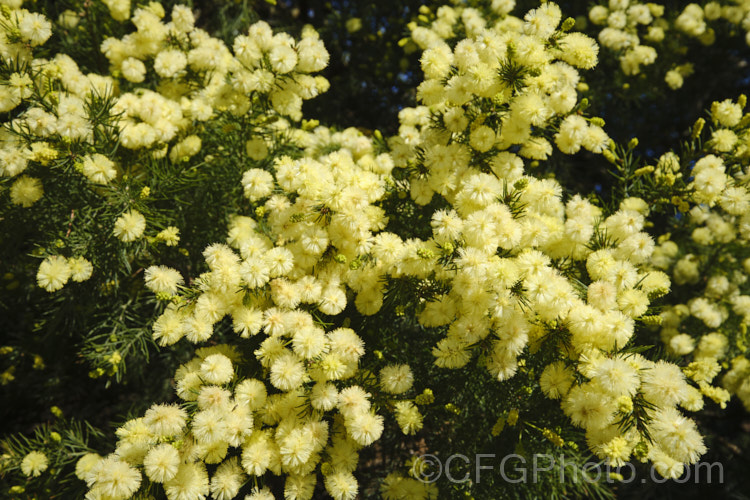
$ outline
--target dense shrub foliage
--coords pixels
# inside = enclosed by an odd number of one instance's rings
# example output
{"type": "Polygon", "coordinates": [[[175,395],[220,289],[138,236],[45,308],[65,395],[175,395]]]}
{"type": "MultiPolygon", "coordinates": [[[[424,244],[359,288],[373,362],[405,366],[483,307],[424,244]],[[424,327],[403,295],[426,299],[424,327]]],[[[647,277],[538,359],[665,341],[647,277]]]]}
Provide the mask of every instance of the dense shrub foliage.
{"type": "Polygon", "coordinates": [[[750,186],[750,116],[742,86],[749,82],[750,3],[728,0],[688,4],[611,0],[583,6],[578,2],[453,1],[427,6],[411,4],[197,2],[193,4],[100,0],[55,2],[0,0],[0,213],[3,337],[0,355],[3,431],[0,482],[3,496],[18,498],[289,499],[564,498],[667,494],[690,478],[690,494],[742,492],[748,445],[742,426],[750,409],[750,186]],[[703,485],[689,475],[703,462],[719,463],[722,475],[703,485]],[[534,464],[534,476],[508,477],[504,457],[534,464]]]}

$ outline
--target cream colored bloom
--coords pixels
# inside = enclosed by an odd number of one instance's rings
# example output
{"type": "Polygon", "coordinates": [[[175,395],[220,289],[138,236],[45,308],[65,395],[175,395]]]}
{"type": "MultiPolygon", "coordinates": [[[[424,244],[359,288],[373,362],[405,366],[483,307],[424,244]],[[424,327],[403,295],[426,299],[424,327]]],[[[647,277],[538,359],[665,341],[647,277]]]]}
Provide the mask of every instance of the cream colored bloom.
{"type": "Polygon", "coordinates": [[[131,242],[141,237],[146,227],[146,219],[141,213],[133,209],[122,214],[115,222],[113,233],[117,238],[124,242],[131,242]]]}
{"type": "Polygon", "coordinates": [[[37,477],[48,468],[48,458],[44,453],[37,451],[32,451],[23,458],[21,465],[21,470],[26,476],[37,477]]]}
{"type": "Polygon", "coordinates": [[[61,256],[50,256],[42,262],[37,273],[37,282],[39,286],[50,292],[56,291],[62,288],[67,282],[71,275],[71,268],[66,258],[61,256]]]}

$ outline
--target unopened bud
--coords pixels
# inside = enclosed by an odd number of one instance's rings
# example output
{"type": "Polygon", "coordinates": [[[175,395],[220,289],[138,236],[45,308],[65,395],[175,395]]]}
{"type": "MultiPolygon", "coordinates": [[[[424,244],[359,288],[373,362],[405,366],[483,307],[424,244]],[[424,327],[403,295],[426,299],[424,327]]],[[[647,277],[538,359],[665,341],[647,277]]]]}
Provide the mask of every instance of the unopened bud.
{"type": "Polygon", "coordinates": [[[623,395],[618,397],[616,401],[618,410],[621,413],[626,414],[630,414],[634,408],[632,399],[628,395],[623,395]]]}
{"type": "Polygon", "coordinates": [[[617,160],[615,156],[612,152],[612,151],[608,149],[603,149],[602,153],[605,159],[609,162],[613,164],[615,164],[617,160]]]}
{"type": "Polygon", "coordinates": [[[564,441],[558,434],[553,431],[546,428],[542,430],[542,435],[546,438],[556,446],[561,448],[564,444],[564,441]]]}
{"type": "Polygon", "coordinates": [[[654,172],[655,168],[652,166],[647,166],[637,169],[633,174],[637,177],[649,174],[654,172]]]}
{"type": "Polygon", "coordinates": [[[498,436],[501,433],[505,426],[506,421],[504,417],[500,417],[493,426],[491,430],[491,434],[494,436],[498,436]]]}
{"type": "Polygon", "coordinates": [[[513,426],[515,426],[518,421],[519,415],[519,413],[517,409],[511,409],[508,415],[507,420],[508,425],[513,426]]]}
{"type": "Polygon", "coordinates": [[[703,118],[699,118],[695,123],[693,126],[692,133],[692,137],[693,139],[697,139],[701,134],[705,124],[705,120],[703,118]]]}
{"type": "Polygon", "coordinates": [[[452,403],[449,403],[445,405],[445,409],[457,415],[460,414],[461,410],[457,406],[452,403]]]}

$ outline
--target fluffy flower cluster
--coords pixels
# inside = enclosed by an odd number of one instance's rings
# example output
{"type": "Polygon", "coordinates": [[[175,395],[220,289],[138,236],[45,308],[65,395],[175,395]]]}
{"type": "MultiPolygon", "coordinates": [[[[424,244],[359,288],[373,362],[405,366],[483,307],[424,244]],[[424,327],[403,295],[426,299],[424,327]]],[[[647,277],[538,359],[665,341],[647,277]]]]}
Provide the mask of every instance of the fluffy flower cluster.
{"type": "MultiPolygon", "coordinates": [[[[252,168],[243,175],[244,194],[256,204],[256,218],[235,215],[230,225],[227,244],[214,244],[203,252],[210,271],[199,276],[195,301],[175,300],[153,326],[155,339],[166,347],[185,337],[196,344],[211,339],[215,325],[228,315],[238,337],[263,336],[254,354],[265,378],[236,380],[234,366],[244,362],[230,346],[198,349],[196,359],[182,366],[174,377],[179,398],[198,404],[198,410],[188,415],[178,407],[155,406],[142,418],[129,422],[119,432],[121,439],[113,456],[102,460],[106,467],[142,468],[150,481],[163,483],[168,498],[187,498],[181,495],[212,493],[216,498],[233,498],[248,475],[262,477],[266,472],[287,477],[285,497],[311,499],[318,471],[323,472],[325,487],[335,499],[353,499],[359,489],[354,475],[360,449],[380,438],[384,423],[371,404],[371,393],[350,380],[360,372],[359,361],[366,351],[362,339],[349,327],[326,331],[309,311],[311,307],[328,316],[337,316],[347,307],[347,288],[359,291],[354,305],[367,315],[376,312],[383,300],[377,273],[364,274],[351,265],[372,250],[374,234],[388,222],[382,209],[374,204],[384,198],[392,162],[387,155],[374,156],[372,142],[353,129],[333,134],[322,128],[310,133],[297,133],[312,150],[335,141],[342,149],[317,157],[277,158],[272,172],[252,168]],[[204,464],[221,464],[210,480],[204,464]]],[[[414,378],[407,364],[384,366],[380,378],[381,391],[395,395],[409,391],[414,378]]],[[[146,269],[146,285],[156,293],[176,294],[183,279],[178,272],[163,266],[146,269]]],[[[415,407],[398,413],[405,433],[421,429],[421,416],[415,407]]],[[[88,474],[92,496],[103,482],[88,474]]]]}
{"type": "MultiPolygon", "coordinates": [[[[158,8],[137,8],[130,20],[138,30],[120,39],[109,38],[102,43],[102,51],[110,61],[112,73],[121,75],[126,81],[137,84],[144,81],[147,71],[152,68],[160,80],[159,93],[144,90],[122,94],[114,109],[124,115],[119,124],[123,146],[130,148],[144,148],[165,145],[190,124],[210,119],[216,111],[229,112],[238,116],[246,114],[252,105],[257,105],[257,96],[261,94],[269,98],[273,109],[279,114],[300,120],[302,100],[311,98],[328,89],[328,82],[322,77],[309,75],[326,67],[329,55],[313,29],[305,30],[298,42],[285,33],[274,34],[268,24],[260,21],[250,27],[247,34],[237,36],[232,47],[234,53],[220,41],[194,26],[193,13],[188,7],[178,5],[173,8],[170,22],[163,22],[164,12],[158,8]]],[[[170,153],[170,157],[183,158],[184,154],[170,153]]]]}
{"type": "Polygon", "coordinates": [[[430,298],[417,318],[427,328],[439,328],[447,334],[432,350],[438,367],[460,368],[476,356],[493,376],[501,381],[513,376],[527,347],[533,353],[549,335],[559,339],[561,360],[549,365],[539,381],[547,396],[561,399],[562,408],[574,424],[585,429],[591,450],[616,465],[632,458],[650,459],[664,476],[679,477],[684,463],[694,463],[706,449],[694,423],[679,412],[677,405],[690,410],[703,398],[675,365],[620,353],[634,333],[635,320],[647,316],[650,301],[670,290],[669,276],[648,266],[656,244],[643,229],[649,211],[647,203],[637,198],[625,199],[617,212],[605,218],[599,208],[576,196],[563,204],[560,184],[525,176],[524,161],[543,160],[554,152],[543,131],[551,128],[558,150],[572,155],[582,147],[601,153],[609,140],[596,121],[571,113],[577,105],[578,68],[587,68],[596,63],[596,46],[582,35],[556,30],[562,17],[556,5],[548,3],[519,19],[504,15],[491,27],[471,9],[457,10],[442,7],[429,27],[415,25],[412,38],[425,49],[421,61],[426,78],[418,94],[424,106],[402,111],[400,135],[391,141],[395,164],[410,171],[410,194],[417,204],[428,204],[438,195],[451,206],[433,212],[431,240],[404,240],[384,232],[376,237],[373,256],[363,271],[385,265],[389,277],[409,276],[437,284],[449,292],[430,298]],[[636,418],[645,406],[653,411],[644,435],[636,430],[636,418]],[[452,26],[460,21],[468,36],[451,47],[452,26]],[[560,262],[581,264],[577,274],[560,262]],[[556,48],[568,44],[568,50],[561,53],[556,48]]]}
{"type": "Polygon", "coordinates": [[[63,288],[66,283],[70,280],[81,282],[88,280],[91,276],[93,271],[93,266],[90,261],[82,257],[66,258],[59,255],[54,255],[46,258],[39,267],[36,278],[38,285],[49,292],[53,292],[63,288]]]}
{"type": "Polygon", "coordinates": [[[589,12],[589,20],[600,29],[598,39],[602,46],[614,52],[619,59],[623,74],[631,76],[641,73],[641,68],[652,64],[656,61],[658,53],[662,52],[668,59],[672,65],[664,75],[664,80],[671,89],[678,89],[682,87],[685,78],[693,72],[693,66],[688,61],[680,64],[676,61],[684,58],[684,54],[672,54],[670,46],[664,40],[673,39],[696,39],[704,45],[712,45],[716,38],[716,30],[723,30],[722,22],[734,27],[740,27],[746,34],[747,43],[750,44],[750,21],[747,15],[750,11],[750,6],[745,2],[727,2],[711,1],[702,6],[696,3],[688,3],[676,17],[665,16],[665,6],[659,3],[643,2],[636,0],[610,0],[606,3],[592,6],[589,12]]]}
{"type": "MultiPolygon", "coordinates": [[[[723,407],[733,392],[750,408],[750,381],[747,357],[747,325],[750,320],[750,290],[747,285],[750,268],[750,253],[747,249],[750,236],[750,194],[746,188],[750,173],[745,165],[747,161],[750,115],[745,114],[746,97],[742,96],[736,101],[728,100],[712,103],[710,135],[695,161],[689,163],[670,152],[661,157],[655,171],[657,182],[672,185],[684,178],[691,180],[686,186],[689,193],[684,200],[674,199],[685,211],[688,232],[683,239],[668,235],[661,236],[651,261],[652,267],[670,273],[679,290],[689,289],[685,302],[675,304],[661,312],[661,339],[673,354],[684,357],[689,362],[684,371],[699,387],[701,393],[723,407]],[[732,367],[722,378],[722,388],[709,385],[730,358],[732,367]]],[[[694,127],[696,137],[700,135],[703,120],[694,127]]],[[[699,410],[703,403],[696,400],[691,409],[699,410]]]]}
{"type": "Polygon", "coordinates": [[[663,19],[664,7],[658,4],[633,2],[626,0],[611,0],[607,6],[599,5],[593,6],[589,13],[589,19],[596,25],[604,26],[599,33],[598,38],[602,46],[618,53],[621,68],[626,75],[636,75],[640,73],[641,66],[653,64],[657,57],[657,51],[653,46],[641,44],[644,42],[657,44],[665,38],[665,29],[668,29],[668,23],[663,19]]]}
{"type": "MultiPolygon", "coordinates": [[[[243,396],[227,391],[236,357],[208,349],[176,373],[178,396],[197,403],[199,409],[186,429],[199,451],[190,456],[205,492],[211,484],[200,461],[233,468],[235,476],[286,473],[289,485],[313,485],[318,467],[333,498],[352,498],[358,489],[352,473],[358,447],[371,444],[382,433],[383,419],[371,410],[369,390],[398,395],[409,390],[413,377],[408,366],[384,365],[377,386],[345,385],[356,373],[366,347],[356,333],[345,327],[326,332],[307,311],[312,308],[331,318],[343,313],[351,295],[360,314],[376,315],[383,305],[385,286],[392,280],[413,279],[444,293],[415,297],[423,304],[417,318],[423,326],[445,333],[432,349],[437,367],[459,369],[477,357],[498,382],[514,377],[522,358],[553,336],[559,360],[547,367],[539,381],[547,396],[558,399],[574,425],[585,428],[592,450],[616,464],[636,457],[653,461],[665,476],[678,476],[683,463],[694,463],[706,449],[693,423],[676,409],[695,404],[696,393],[677,366],[621,352],[634,334],[635,320],[646,316],[652,299],[670,290],[668,275],[647,267],[656,244],[643,230],[649,206],[639,198],[627,198],[611,216],[578,195],[563,203],[560,183],[525,175],[524,161],[545,159],[554,151],[544,134],[552,129],[558,149],[572,155],[582,147],[600,153],[609,141],[599,125],[576,114],[578,73],[573,64],[586,69],[597,61],[594,42],[573,36],[579,50],[563,51],[555,48],[572,36],[556,29],[561,17],[558,7],[550,3],[514,22],[510,17],[490,29],[463,10],[463,24],[475,23],[473,35],[452,47],[434,36],[422,58],[427,79],[418,90],[424,107],[403,110],[400,134],[390,141],[393,153],[376,155],[372,143],[353,129],[333,134],[325,128],[292,132],[309,153],[300,159],[276,157],[271,170],[249,169],[242,177],[243,192],[255,208],[255,217],[235,216],[226,243],[209,246],[204,253],[209,271],[200,276],[191,300],[176,298],[154,325],[154,338],[165,347],[185,337],[196,344],[211,339],[216,324],[228,315],[239,337],[263,337],[254,355],[268,378],[243,380],[236,388],[250,386],[263,403],[242,404],[243,396]],[[407,191],[420,206],[439,196],[445,203],[433,213],[430,239],[404,238],[386,230],[386,213],[376,205],[390,192],[407,191]],[[234,410],[253,413],[253,423],[239,429],[237,438],[228,438],[222,424],[234,410]],[[655,441],[646,440],[639,418],[645,406],[653,411],[647,429],[655,441]],[[412,173],[404,184],[392,177],[394,165],[412,173]],[[231,447],[242,448],[240,462],[226,451],[231,447]],[[209,406],[208,397],[219,399],[223,410],[209,406]],[[290,409],[310,408],[304,419],[290,409]],[[320,463],[323,448],[334,459],[320,463]],[[348,460],[339,462],[339,447],[348,460]]],[[[394,415],[403,433],[411,434],[423,427],[420,411],[410,400],[394,400],[394,415]]],[[[162,268],[150,270],[146,279],[153,291],[175,293],[179,275],[162,268]]],[[[394,478],[383,488],[417,487],[404,478],[394,478]]],[[[309,498],[310,488],[289,493],[290,498],[309,498]]],[[[149,438],[146,453],[159,449],[159,439],[149,438]]],[[[148,478],[164,479],[143,462],[148,478]]],[[[431,37],[415,29],[415,39],[431,37]]],[[[420,496],[431,494],[423,484],[420,496]]]]}
{"type": "MultiPolygon", "coordinates": [[[[505,16],[492,27],[473,9],[455,10],[442,6],[430,27],[413,26],[412,36],[415,42],[426,49],[420,59],[426,80],[418,87],[418,97],[424,107],[402,110],[399,137],[391,141],[396,166],[406,166],[419,151],[424,156],[423,169],[411,182],[412,196],[419,204],[427,204],[435,192],[451,200],[460,179],[474,170],[486,174],[492,171],[499,178],[493,190],[502,189],[502,182],[514,183],[523,173],[522,157],[535,160],[546,160],[554,148],[543,131],[553,131],[555,144],[563,152],[572,154],[583,148],[600,154],[610,140],[598,124],[573,113],[578,101],[576,88],[581,78],[576,68],[591,68],[596,64],[598,48],[593,40],[579,33],[567,33],[558,29],[562,14],[556,4],[548,3],[527,14],[523,20],[512,16],[505,16]],[[451,46],[448,42],[453,42],[441,28],[446,22],[463,23],[462,28],[470,35],[451,46]],[[518,154],[507,152],[512,147],[518,154]]],[[[484,197],[492,197],[490,186],[484,197]]]]}
{"type": "MultiPolygon", "coordinates": [[[[107,457],[86,455],[79,462],[76,474],[90,485],[89,498],[127,499],[137,488],[145,475],[151,483],[161,483],[168,499],[213,497],[219,499],[234,499],[249,477],[261,477],[267,473],[286,476],[285,499],[311,499],[314,491],[318,466],[325,473],[325,486],[334,498],[353,499],[357,491],[357,482],[352,474],[358,463],[358,451],[378,438],[383,428],[382,418],[372,411],[368,393],[356,384],[339,390],[331,381],[350,378],[362,353],[361,342],[353,332],[340,329],[326,333],[321,330],[318,349],[346,364],[349,374],[330,375],[320,354],[311,353],[311,343],[293,338],[293,350],[285,348],[281,341],[283,332],[268,337],[256,354],[270,371],[271,385],[257,379],[235,380],[235,365],[242,362],[232,347],[225,345],[198,349],[193,360],[179,368],[175,376],[178,395],[196,408],[187,413],[181,406],[160,404],[152,406],[143,417],[129,421],[117,431],[119,439],[115,452],[107,457]],[[205,465],[219,464],[210,478],[205,465]],[[307,361],[318,360],[312,368],[307,361]]],[[[289,313],[290,329],[302,328],[302,313],[289,313]]],[[[316,328],[309,317],[307,329],[316,328]]]]}
{"type": "MultiPolygon", "coordinates": [[[[23,103],[22,111],[0,127],[0,176],[13,178],[9,193],[12,204],[29,208],[44,197],[44,182],[55,183],[69,174],[66,157],[75,159],[74,168],[108,204],[116,199],[122,210],[106,229],[121,242],[131,243],[147,235],[147,221],[141,210],[134,208],[127,185],[133,160],[94,140],[94,107],[99,100],[111,98],[110,119],[98,132],[107,131],[125,149],[145,151],[144,162],[167,157],[174,163],[184,162],[201,151],[201,139],[193,133],[195,125],[222,113],[240,116],[282,115],[293,120],[301,119],[301,102],[327,90],[328,84],[324,77],[312,75],[326,66],[329,56],[315,30],[305,28],[299,41],[282,32],[275,35],[267,23],[258,22],[236,38],[232,49],[195,26],[193,11],[184,6],[175,6],[167,23],[163,7],[155,1],[130,13],[130,2],[107,2],[114,19],[131,22],[137,29],[121,39],[107,38],[100,47],[110,64],[111,76],[83,73],[72,58],[60,53],[49,59],[34,58],[34,48],[50,38],[52,24],[41,15],[10,6],[1,10],[0,53],[17,69],[0,88],[0,112],[10,112],[23,103]],[[157,74],[156,90],[138,87],[149,71],[157,74]],[[70,154],[71,142],[79,154],[70,154]],[[122,189],[126,197],[113,194],[122,189]]],[[[71,271],[61,262],[46,261],[39,270],[38,283],[48,291],[59,290],[70,276],[81,281],[91,275],[91,266],[71,271]]],[[[268,152],[261,132],[248,142],[248,157],[259,160],[268,152]]],[[[160,233],[150,240],[173,246],[178,242],[172,226],[169,233],[160,233]]],[[[274,126],[283,128],[286,120],[279,120],[274,126]]]]}
{"type": "MultiPolygon", "coordinates": [[[[90,103],[108,93],[113,99],[112,133],[130,154],[182,168],[205,147],[196,130],[218,116],[245,117],[254,110],[277,119],[261,133],[242,139],[243,164],[240,183],[245,211],[230,218],[226,242],[209,245],[204,252],[206,271],[192,280],[166,265],[144,266],[144,286],[169,303],[153,325],[153,339],[164,348],[184,341],[202,346],[174,375],[178,404],[156,404],[118,429],[116,450],[105,458],[91,453],[79,459],[75,474],[89,485],[88,499],[129,499],[144,485],[160,484],[168,499],[235,498],[249,478],[257,484],[249,498],[272,498],[264,477],[285,476],[285,499],[312,499],[319,477],[332,498],[351,500],[360,493],[355,473],[361,450],[379,439],[390,416],[406,436],[419,432],[425,425],[421,411],[429,394],[413,397],[413,368],[371,353],[349,318],[380,314],[391,284],[416,283],[399,312],[412,315],[428,335],[435,367],[455,370],[476,362],[499,384],[512,378],[529,361],[544,367],[537,375],[539,387],[584,434],[592,452],[616,466],[634,458],[652,462],[663,476],[675,477],[707,451],[695,423],[682,412],[701,410],[705,397],[723,406],[734,392],[750,407],[750,361],[742,356],[750,311],[746,249],[750,231],[750,196],[747,191],[748,123],[744,99],[714,103],[707,149],[689,160],[668,152],[646,171],[656,187],[682,192],[673,201],[684,214],[690,238],[648,235],[650,204],[634,195],[608,211],[580,195],[567,196],[557,179],[533,177],[529,168],[554,156],[588,153],[612,155],[602,119],[586,117],[578,96],[582,73],[598,63],[597,42],[571,29],[557,5],[547,1],[521,18],[509,15],[514,1],[495,0],[489,15],[468,7],[441,7],[410,26],[412,42],[423,50],[421,64],[426,78],[416,91],[421,105],[401,110],[399,135],[377,142],[353,128],[337,131],[308,124],[298,129],[302,102],[327,89],[325,78],[310,75],[326,66],[328,54],[314,31],[305,28],[299,41],[260,22],[236,38],[231,49],[196,27],[189,8],[175,6],[169,19],[157,2],[130,12],[129,1],[106,1],[114,19],[133,22],[136,32],[101,44],[114,76],[84,75],[67,55],[36,61],[31,49],[45,40],[45,22],[21,10],[14,18],[23,43],[0,39],[0,51],[39,70],[13,76],[0,102],[10,111],[28,99],[28,104],[0,135],[0,174],[15,178],[10,201],[25,208],[44,196],[40,180],[20,173],[48,165],[65,152],[50,144],[87,144],[71,169],[96,194],[125,182],[124,161],[95,145],[90,103]],[[683,365],[647,359],[627,349],[641,324],[658,328],[672,355],[685,357],[683,365]],[[431,221],[426,232],[389,223],[394,199],[431,221]],[[651,304],[674,286],[679,290],[700,285],[702,292],[655,314],[651,304]],[[299,146],[298,155],[275,152],[270,137],[278,133],[299,146]],[[59,87],[54,101],[42,107],[37,91],[59,87]],[[720,386],[712,385],[727,358],[733,361],[720,386]],[[137,88],[150,75],[157,75],[153,89],[137,88]],[[223,342],[233,334],[247,352],[223,342]]],[[[641,36],[656,43],[668,26],[659,5],[613,0],[590,11],[603,45],[621,52],[622,71],[632,75],[655,60],[656,50],[640,43],[641,36]]],[[[106,234],[133,246],[148,238],[174,246],[180,239],[173,225],[154,236],[134,197],[118,209],[106,234]]],[[[92,276],[93,266],[85,259],[51,256],[41,262],[36,282],[50,292],[92,276]]],[[[383,498],[434,498],[435,486],[392,473],[381,484],[383,498]]],[[[689,5],[675,22],[676,30],[703,38],[696,8],[708,19],[710,9],[689,5]]],[[[47,457],[40,453],[24,458],[21,471],[32,477],[45,472],[47,457]]]]}

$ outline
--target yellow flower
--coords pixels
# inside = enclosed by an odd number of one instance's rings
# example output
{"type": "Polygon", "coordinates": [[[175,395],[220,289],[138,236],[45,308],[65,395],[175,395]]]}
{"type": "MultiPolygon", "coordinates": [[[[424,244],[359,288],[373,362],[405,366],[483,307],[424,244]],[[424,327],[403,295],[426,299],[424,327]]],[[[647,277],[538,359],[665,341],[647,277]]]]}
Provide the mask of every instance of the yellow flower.
{"type": "Polygon", "coordinates": [[[49,292],[53,292],[62,288],[67,282],[71,275],[71,269],[67,259],[61,256],[50,256],[42,262],[37,273],[37,284],[49,292]]]}
{"type": "Polygon", "coordinates": [[[131,242],[141,237],[146,227],[146,219],[141,213],[133,209],[122,214],[115,222],[113,233],[117,238],[124,242],[131,242]]]}
{"type": "Polygon", "coordinates": [[[43,195],[43,189],[41,181],[38,179],[24,175],[17,179],[11,187],[10,192],[11,202],[17,205],[27,208],[31,206],[39,200],[43,195]]]}
{"type": "Polygon", "coordinates": [[[48,468],[48,459],[44,453],[37,451],[32,451],[25,456],[21,463],[21,470],[26,476],[33,477],[37,477],[48,468]]]}

